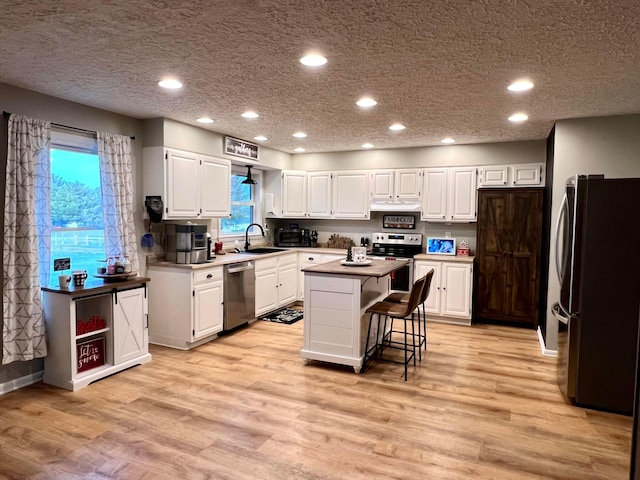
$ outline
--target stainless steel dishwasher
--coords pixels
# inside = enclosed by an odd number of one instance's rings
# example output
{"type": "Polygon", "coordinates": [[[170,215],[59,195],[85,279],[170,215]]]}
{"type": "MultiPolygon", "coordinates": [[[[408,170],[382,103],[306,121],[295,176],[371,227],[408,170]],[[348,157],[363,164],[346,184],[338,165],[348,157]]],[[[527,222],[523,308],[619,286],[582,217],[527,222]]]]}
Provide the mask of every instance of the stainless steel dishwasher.
{"type": "Polygon", "coordinates": [[[247,323],[255,318],[255,266],[253,260],[224,265],[224,319],[223,328],[226,332],[240,325],[247,323]]]}

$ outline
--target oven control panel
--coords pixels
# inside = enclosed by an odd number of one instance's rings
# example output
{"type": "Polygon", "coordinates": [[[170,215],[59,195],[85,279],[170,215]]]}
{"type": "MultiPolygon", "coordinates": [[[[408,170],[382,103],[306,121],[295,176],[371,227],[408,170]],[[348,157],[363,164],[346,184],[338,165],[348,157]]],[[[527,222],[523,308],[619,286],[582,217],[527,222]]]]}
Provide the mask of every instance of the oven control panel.
{"type": "Polygon", "coordinates": [[[406,245],[413,245],[422,246],[422,234],[418,233],[412,233],[408,234],[402,233],[389,233],[386,232],[382,233],[372,233],[373,243],[387,244],[406,245]]]}

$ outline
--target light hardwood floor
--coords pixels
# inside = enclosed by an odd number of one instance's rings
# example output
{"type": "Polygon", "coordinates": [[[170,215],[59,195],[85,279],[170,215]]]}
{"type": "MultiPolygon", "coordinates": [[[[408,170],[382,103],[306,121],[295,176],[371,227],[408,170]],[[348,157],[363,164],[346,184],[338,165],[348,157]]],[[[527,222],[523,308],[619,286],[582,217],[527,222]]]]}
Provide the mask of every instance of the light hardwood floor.
{"type": "Polygon", "coordinates": [[[74,393],[39,383],[0,397],[0,478],[23,479],[121,478],[126,479],[530,479],[627,479],[632,418],[569,406],[562,401],[555,379],[555,359],[541,356],[535,331],[487,325],[469,327],[429,324],[429,350],[417,368],[411,367],[408,382],[402,381],[403,366],[380,362],[359,376],[351,369],[316,363],[305,366],[298,353],[302,345],[302,322],[286,325],[257,321],[247,328],[187,352],[152,346],[153,361],[112,376],[74,393]]]}

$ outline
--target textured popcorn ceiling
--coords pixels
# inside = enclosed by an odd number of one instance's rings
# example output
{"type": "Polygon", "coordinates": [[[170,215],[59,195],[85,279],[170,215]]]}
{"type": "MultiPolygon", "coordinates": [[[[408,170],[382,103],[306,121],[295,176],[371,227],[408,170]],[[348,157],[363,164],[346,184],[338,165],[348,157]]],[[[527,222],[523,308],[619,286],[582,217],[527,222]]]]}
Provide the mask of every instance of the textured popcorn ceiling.
{"type": "Polygon", "coordinates": [[[636,0],[439,0],[328,0],[120,1],[64,0],[56,2],[0,0],[0,82],[139,118],[166,117],[197,126],[196,118],[207,114],[217,122],[205,128],[251,141],[259,133],[270,138],[264,145],[288,152],[301,145],[309,152],[352,150],[369,141],[378,148],[435,145],[447,135],[462,143],[495,142],[545,138],[556,119],[640,112],[640,2],[636,0]],[[328,64],[315,70],[299,65],[298,58],[314,47],[327,55],[328,64]],[[506,91],[507,84],[521,77],[530,77],[536,84],[535,90],[517,95],[506,91]],[[158,79],[175,74],[186,86],[179,92],[170,93],[156,86],[158,79]],[[365,93],[374,96],[380,104],[367,112],[355,107],[355,101],[365,93]],[[527,111],[531,120],[521,125],[510,124],[505,118],[517,111],[527,111]],[[246,109],[256,110],[262,117],[251,121],[239,116],[246,109]],[[390,132],[387,127],[397,121],[408,126],[404,132],[390,132]],[[309,134],[305,140],[290,135],[301,129],[309,134]]]}

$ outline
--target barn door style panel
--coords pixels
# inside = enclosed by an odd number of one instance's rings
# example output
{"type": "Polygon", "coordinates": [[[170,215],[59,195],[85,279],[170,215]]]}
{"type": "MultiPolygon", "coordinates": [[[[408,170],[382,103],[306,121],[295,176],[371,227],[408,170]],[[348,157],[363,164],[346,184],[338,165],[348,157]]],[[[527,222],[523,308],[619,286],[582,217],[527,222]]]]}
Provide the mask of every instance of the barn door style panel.
{"type": "Polygon", "coordinates": [[[518,323],[537,328],[540,275],[540,257],[542,237],[542,212],[543,192],[539,190],[487,190],[479,190],[477,241],[477,282],[475,302],[475,320],[494,320],[518,323]]]}

